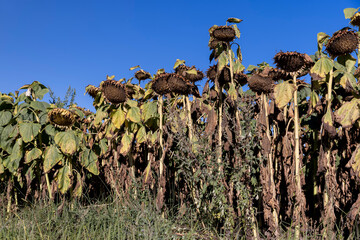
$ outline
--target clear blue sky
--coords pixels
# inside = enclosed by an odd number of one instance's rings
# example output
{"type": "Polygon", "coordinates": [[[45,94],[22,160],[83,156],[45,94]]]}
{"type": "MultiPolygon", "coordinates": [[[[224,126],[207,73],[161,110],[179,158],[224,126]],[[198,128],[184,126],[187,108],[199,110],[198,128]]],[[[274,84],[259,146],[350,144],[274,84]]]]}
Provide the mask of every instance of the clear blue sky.
{"type": "Polygon", "coordinates": [[[98,85],[107,75],[115,75],[116,79],[132,77],[134,72],[128,69],[138,64],[145,70],[153,74],[158,69],[163,68],[170,72],[177,58],[186,60],[187,64],[195,65],[205,72],[209,65],[208,59],[210,52],[207,45],[209,38],[208,29],[213,25],[223,25],[228,17],[236,17],[244,20],[238,26],[242,36],[237,42],[241,45],[245,67],[266,61],[273,65],[272,57],[280,50],[287,51],[296,51],[312,54],[316,51],[316,36],[318,32],[325,32],[330,35],[334,32],[348,25],[348,21],[344,18],[343,9],[349,7],[360,8],[360,0],[284,1],[230,1],[227,7],[224,1],[142,1],[105,0],[101,1],[83,0],[0,0],[0,92],[6,93],[15,91],[23,85],[36,80],[53,89],[56,95],[63,97],[69,85],[77,90],[76,101],[79,105],[93,110],[91,97],[84,95],[85,87],[89,84],[98,85]]]}

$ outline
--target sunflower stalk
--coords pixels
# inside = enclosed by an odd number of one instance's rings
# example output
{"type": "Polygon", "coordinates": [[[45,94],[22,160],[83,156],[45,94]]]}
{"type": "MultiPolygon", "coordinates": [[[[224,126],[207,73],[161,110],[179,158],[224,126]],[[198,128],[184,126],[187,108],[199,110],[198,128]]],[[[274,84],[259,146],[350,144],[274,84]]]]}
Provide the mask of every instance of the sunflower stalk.
{"type": "MultiPolygon", "coordinates": [[[[270,128],[268,112],[268,101],[267,97],[265,93],[261,93],[262,99],[262,104],[264,108],[265,113],[266,131],[266,135],[270,144],[270,149],[268,154],[267,152],[268,165],[268,169],[270,186],[273,200],[276,200],[276,192],[274,180],[274,171],[273,167],[272,150],[272,143],[271,145],[272,140],[270,132],[271,132],[270,128]]],[[[279,234],[278,233],[278,214],[276,209],[274,208],[272,211],[273,220],[275,228],[275,235],[279,234]]]]}
{"type": "MultiPolygon", "coordinates": [[[[332,142],[330,142],[330,145],[326,152],[326,162],[325,183],[325,187],[323,201],[324,210],[326,209],[328,205],[333,207],[334,201],[334,197],[330,188],[328,178],[329,180],[330,170],[334,168],[331,163],[331,158],[332,142]]],[[[327,111],[332,111],[331,108],[332,93],[333,77],[333,69],[331,69],[329,75],[328,89],[326,98],[327,104],[327,111]]],[[[329,228],[333,230],[333,224],[331,220],[325,219],[327,223],[324,229],[324,236],[327,237],[329,228]]]]}
{"type": "Polygon", "coordinates": [[[160,147],[160,157],[159,176],[159,189],[158,194],[162,194],[163,190],[164,190],[161,184],[161,178],[163,177],[164,173],[164,161],[165,155],[164,150],[163,131],[163,99],[162,95],[159,95],[158,100],[158,111],[160,123],[159,124],[159,131],[160,137],[159,135],[160,147]]]}
{"type": "MultiPolygon", "coordinates": [[[[227,43],[228,53],[230,69],[230,71],[231,85],[232,85],[235,90],[236,88],[234,81],[234,73],[233,66],[232,55],[232,51],[229,43],[227,43]]],[[[240,117],[240,113],[238,108],[236,104],[236,110],[235,115],[236,121],[239,131],[239,136],[243,135],[242,134],[241,129],[240,117]]],[[[236,99],[237,97],[237,91],[236,93],[236,99]]]]}
{"type": "Polygon", "coordinates": [[[296,219],[297,223],[295,227],[295,239],[300,239],[300,214],[301,210],[299,201],[300,199],[299,195],[302,193],[300,169],[300,121],[299,117],[298,100],[297,74],[293,74],[293,83],[295,88],[294,95],[294,125],[295,131],[294,135],[295,139],[294,138],[295,144],[295,177],[296,189],[295,202],[295,206],[294,210],[295,214],[294,218],[296,219]]]}

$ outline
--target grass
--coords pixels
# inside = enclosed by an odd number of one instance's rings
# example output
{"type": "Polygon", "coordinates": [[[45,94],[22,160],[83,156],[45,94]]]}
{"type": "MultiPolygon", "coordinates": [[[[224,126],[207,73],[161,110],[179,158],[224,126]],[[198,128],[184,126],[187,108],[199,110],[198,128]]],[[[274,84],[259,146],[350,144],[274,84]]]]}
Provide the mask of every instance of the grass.
{"type": "Polygon", "coordinates": [[[130,204],[125,204],[118,201],[114,201],[109,203],[101,203],[84,206],[77,202],[60,204],[48,203],[38,203],[25,207],[18,211],[7,214],[5,209],[0,210],[0,239],[107,239],[208,239],[208,235],[200,234],[206,232],[196,222],[183,218],[163,218],[153,205],[138,201],[133,202],[130,204]],[[184,222],[192,224],[183,224],[184,222]]]}
{"type": "MultiPolygon", "coordinates": [[[[118,200],[104,201],[85,205],[77,201],[59,203],[47,202],[39,202],[30,204],[10,213],[6,213],[6,207],[0,207],[0,239],[72,239],[130,239],[239,239],[246,239],[239,231],[232,234],[226,233],[221,234],[209,225],[205,219],[198,221],[192,211],[192,209],[188,209],[181,215],[163,217],[151,201],[140,199],[133,199],[127,202],[118,200]]],[[[286,232],[281,232],[277,239],[294,239],[293,233],[291,225],[286,232]]],[[[304,239],[322,239],[321,233],[311,232],[302,233],[304,239]]],[[[270,237],[261,234],[259,239],[267,239],[270,237]]],[[[337,234],[337,239],[341,239],[341,228],[337,234]]],[[[353,234],[349,239],[356,239],[353,234]]]]}

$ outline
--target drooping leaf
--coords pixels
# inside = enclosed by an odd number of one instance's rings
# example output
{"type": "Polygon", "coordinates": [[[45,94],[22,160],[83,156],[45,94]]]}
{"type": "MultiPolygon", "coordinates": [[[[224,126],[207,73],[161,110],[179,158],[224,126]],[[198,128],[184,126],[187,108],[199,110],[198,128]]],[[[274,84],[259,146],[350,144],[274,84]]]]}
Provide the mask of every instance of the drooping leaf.
{"type": "Polygon", "coordinates": [[[311,69],[311,73],[317,74],[318,75],[323,78],[327,76],[325,75],[328,74],[334,66],[334,64],[332,60],[330,58],[326,57],[323,57],[319,59],[311,69]]]}
{"type": "Polygon", "coordinates": [[[230,88],[229,88],[228,92],[230,96],[231,100],[235,101],[237,98],[237,92],[234,85],[236,84],[230,84],[230,88]]]}
{"type": "Polygon", "coordinates": [[[353,74],[346,72],[345,72],[340,79],[340,84],[344,89],[348,89],[350,87],[354,89],[355,89],[356,83],[356,79],[353,74]]]}
{"type": "Polygon", "coordinates": [[[276,104],[278,108],[282,109],[283,108],[290,102],[293,97],[294,92],[296,89],[293,83],[291,83],[288,81],[284,81],[284,82],[277,84],[274,88],[274,92],[275,104],[276,104]]]}
{"type": "Polygon", "coordinates": [[[101,150],[100,154],[105,154],[108,150],[107,140],[105,139],[101,139],[99,143],[99,144],[101,150]]]}
{"type": "Polygon", "coordinates": [[[118,109],[111,114],[111,121],[117,129],[120,129],[123,124],[125,120],[125,116],[126,116],[124,111],[123,111],[121,107],[118,108],[118,109]]]}
{"type": "Polygon", "coordinates": [[[103,120],[107,115],[108,114],[104,111],[100,110],[96,112],[94,123],[95,126],[99,126],[102,122],[103,120]]]}
{"type": "Polygon", "coordinates": [[[240,38],[240,32],[236,24],[232,25],[232,26],[235,31],[235,34],[237,38],[240,38]]]}
{"type": "Polygon", "coordinates": [[[8,124],[10,121],[12,117],[12,116],[11,112],[7,111],[0,111],[0,126],[4,126],[8,124]]]}
{"type": "Polygon", "coordinates": [[[137,131],[136,138],[137,143],[140,143],[138,144],[145,142],[147,138],[146,130],[145,126],[141,126],[139,130],[137,131]]]}
{"type": "Polygon", "coordinates": [[[141,104],[140,110],[141,108],[141,119],[145,122],[151,118],[157,117],[158,115],[157,105],[157,101],[153,101],[151,102],[147,102],[142,105],[141,104]]]}
{"type": "Polygon", "coordinates": [[[310,95],[310,97],[311,107],[314,108],[316,107],[318,100],[319,102],[319,97],[316,93],[315,91],[312,91],[310,95]]]}
{"type": "Polygon", "coordinates": [[[135,123],[140,123],[141,121],[140,108],[136,107],[132,107],[128,110],[126,118],[131,121],[135,123]]]}
{"type": "Polygon", "coordinates": [[[87,169],[90,172],[95,175],[98,175],[99,173],[98,160],[98,156],[91,150],[87,148],[86,149],[82,151],[81,155],[80,160],[81,165],[87,169]]]}
{"type": "Polygon", "coordinates": [[[30,108],[31,107],[35,110],[46,111],[46,109],[50,107],[50,104],[49,104],[45,102],[36,101],[32,101],[30,104],[30,108]]]}
{"type": "Polygon", "coordinates": [[[41,125],[37,123],[20,123],[19,126],[19,130],[20,134],[23,139],[23,141],[27,143],[28,142],[32,141],[39,133],[41,128],[41,125]]]}
{"type": "Polygon", "coordinates": [[[78,140],[74,132],[75,131],[68,131],[64,132],[59,132],[55,135],[54,139],[56,144],[59,145],[62,152],[69,155],[73,154],[77,151],[78,145],[78,140]]]}
{"type": "Polygon", "coordinates": [[[237,73],[238,74],[242,72],[245,68],[241,63],[240,61],[236,59],[233,65],[233,69],[234,73],[237,73]]]}
{"type": "Polygon", "coordinates": [[[29,163],[34,160],[40,158],[42,154],[42,151],[39,149],[35,147],[36,148],[31,149],[31,150],[26,152],[25,157],[25,163],[29,163]]]}
{"type": "Polygon", "coordinates": [[[228,64],[228,60],[227,57],[226,52],[222,52],[219,57],[218,66],[218,70],[220,73],[222,69],[228,64]]]}
{"type": "Polygon", "coordinates": [[[329,39],[329,35],[328,35],[325,33],[321,32],[317,34],[318,50],[320,53],[321,51],[321,50],[326,41],[329,39]]]}
{"type": "Polygon", "coordinates": [[[356,8],[346,8],[342,11],[344,12],[345,19],[349,19],[357,12],[359,8],[355,9],[356,8]]]}
{"type": "Polygon", "coordinates": [[[67,164],[66,164],[60,169],[59,169],[57,174],[55,178],[58,184],[58,188],[62,194],[64,194],[68,191],[71,186],[71,170],[69,165],[67,164]]]}
{"type": "Polygon", "coordinates": [[[137,107],[138,106],[138,102],[137,101],[131,100],[130,99],[126,101],[126,105],[128,105],[128,107],[137,107]]]}
{"type": "Polygon", "coordinates": [[[132,133],[125,133],[122,138],[121,141],[121,146],[120,153],[125,156],[129,151],[131,147],[132,142],[134,137],[134,134],[132,133]]]}
{"type": "Polygon", "coordinates": [[[53,136],[55,136],[56,132],[56,130],[54,126],[50,124],[45,127],[45,131],[48,135],[53,136]]]}
{"type": "Polygon", "coordinates": [[[14,174],[16,172],[19,167],[20,162],[23,157],[23,150],[22,145],[22,141],[19,137],[19,139],[17,139],[14,145],[10,156],[9,157],[5,158],[3,163],[4,165],[10,172],[14,174]]]}
{"type": "Polygon", "coordinates": [[[335,121],[342,125],[342,127],[347,128],[352,126],[355,122],[357,120],[360,118],[360,111],[359,109],[360,99],[354,98],[349,102],[347,102],[343,104],[340,108],[336,110],[334,114],[335,116],[335,121]]]}
{"type": "Polygon", "coordinates": [[[50,145],[45,151],[43,167],[44,169],[44,173],[46,173],[50,171],[58,162],[62,160],[64,156],[62,155],[60,151],[55,145],[50,145]]]}
{"type": "Polygon", "coordinates": [[[173,69],[175,69],[180,65],[185,63],[185,60],[183,60],[177,59],[174,65],[173,69]]]}
{"type": "Polygon", "coordinates": [[[324,129],[326,130],[331,137],[335,137],[336,135],[336,128],[334,126],[333,118],[331,110],[327,110],[327,111],[323,118],[324,129]]]}
{"type": "Polygon", "coordinates": [[[82,180],[81,175],[79,172],[76,172],[76,185],[73,190],[72,193],[74,197],[81,197],[83,190],[83,186],[84,184],[82,180]]]}

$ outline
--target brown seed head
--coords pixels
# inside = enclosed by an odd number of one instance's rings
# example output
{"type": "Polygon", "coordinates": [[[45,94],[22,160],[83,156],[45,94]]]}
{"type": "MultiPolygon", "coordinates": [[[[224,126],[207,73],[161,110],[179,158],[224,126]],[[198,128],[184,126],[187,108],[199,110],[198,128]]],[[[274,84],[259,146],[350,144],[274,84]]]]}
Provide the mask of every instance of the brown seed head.
{"type": "Polygon", "coordinates": [[[127,98],[126,93],[126,91],[124,87],[121,83],[114,80],[105,80],[101,85],[101,90],[104,94],[105,98],[111,103],[113,104],[117,104],[125,102],[127,98]]]}
{"type": "Polygon", "coordinates": [[[62,129],[70,127],[74,124],[75,120],[75,115],[71,112],[68,110],[60,108],[55,108],[48,112],[48,118],[50,122],[50,123],[57,127],[62,128],[62,129]]]}
{"type": "Polygon", "coordinates": [[[172,74],[171,73],[168,79],[168,84],[171,92],[184,95],[187,95],[191,93],[191,86],[190,82],[186,81],[187,80],[183,77],[175,73],[172,74]]]}
{"type": "Polygon", "coordinates": [[[354,14],[350,21],[350,23],[351,25],[360,27],[360,12],[358,12],[354,14]]]}
{"type": "Polygon", "coordinates": [[[202,71],[196,69],[195,66],[189,67],[184,65],[180,65],[175,69],[175,73],[183,77],[191,82],[195,82],[203,79],[204,77],[204,75],[202,71]],[[197,73],[195,74],[188,73],[189,70],[196,70],[197,73]]]}
{"type": "Polygon", "coordinates": [[[152,89],[157,93],[161,95],[163,95],[169,93],[170,93],[170,89],[168,83],[168,79],[170,76],[170,74],[168,73],[163,73],[156,75],[153,81],[152,82],[152,89]]]}
{"type": "Polygon", "coordinates": [[[214,28],[211,34],[212,37],[218,40],[226,42],[229,42],[234,40],[236,35],[235,32],[235,30],[230,26],[219,26],[214,28]]]}
{"type": "Polygon", "coordinates": [[[330,56],[334,58],[338,56],[346,54],[351,53],[356,50],[359,42],[358,35],[353,31],[346,28],[335,32],[326,45],[326,50],[329,54],[330,56]]]}
{"type": "Polygon", "coordinates": [[[141,81],[144,80],[149,79],[151,77],[150,73],[144,71],[144,70],[140,70],[135,73],[135,78],[141,81]]]}
{"type": "Polygon", "coordinates": [[[281,51],[275,55],[274,60],[274,61],[278,68],[279,68],[285,71],[286,73],[291,74],[297,73],[299,74],[304,72],[305,70],[306,74],[308,71],[314,63],[310,57],[306,54],[301,54],[297,52],[283,52],[281,51]]]}
{"type": "Polygon", "coordinates": [[[88,93],[94,100],[95,98],[97,95],[97,94],[100,90],[99,88],[92,85],[88,85],[85,89],[86,93],[88,93]]]}
{"type": "Polygon", "coordinates": [[[271,77],[265,77],[258,74],[254,74],[249,78],[248,83],[249,87],[251,90],[260,94],[261,93],[268,93],[272,92],[274,86],[273,85],[274,82],[273,81],[271,77]]]}

